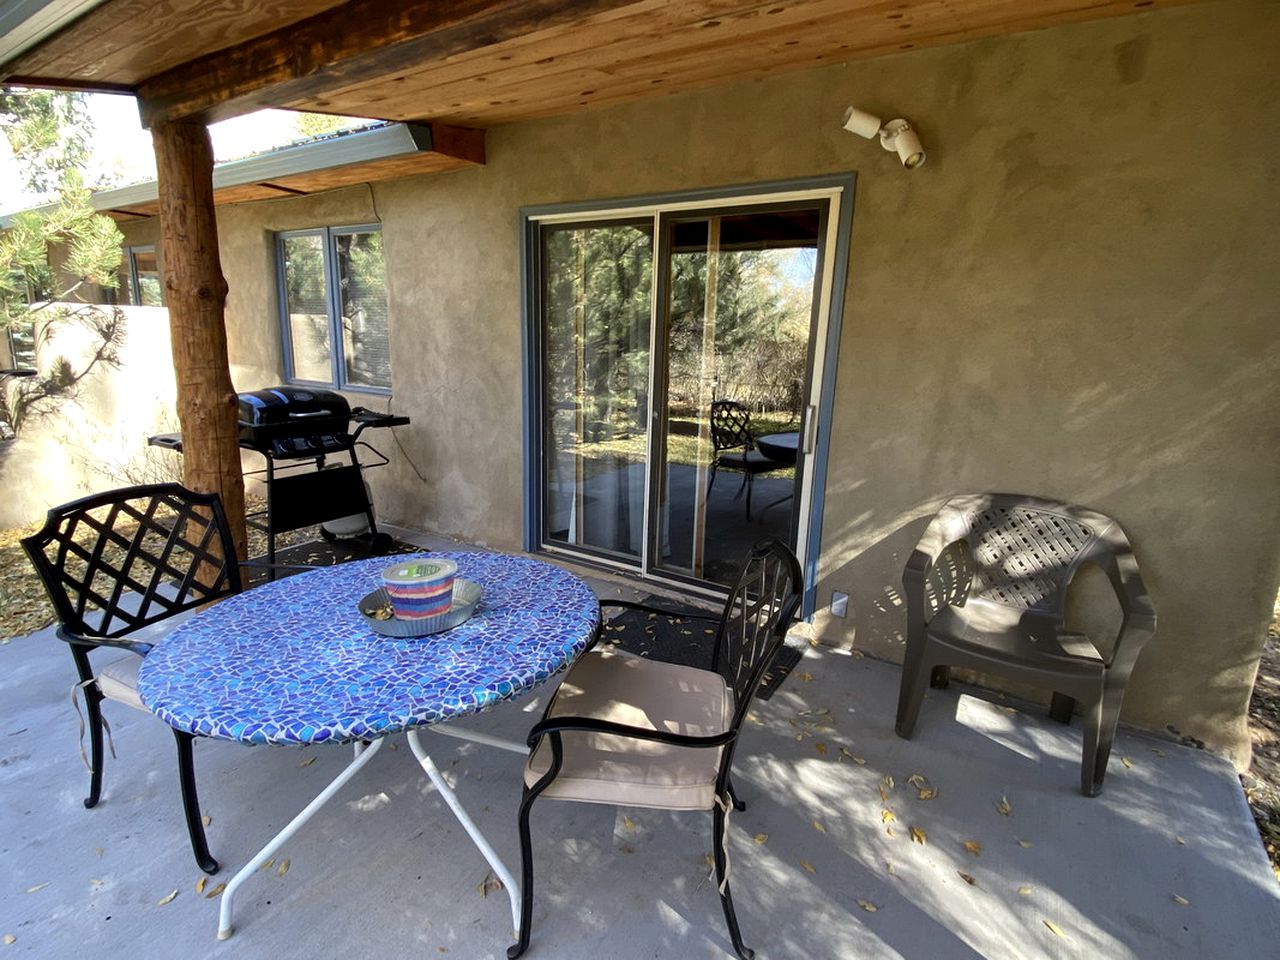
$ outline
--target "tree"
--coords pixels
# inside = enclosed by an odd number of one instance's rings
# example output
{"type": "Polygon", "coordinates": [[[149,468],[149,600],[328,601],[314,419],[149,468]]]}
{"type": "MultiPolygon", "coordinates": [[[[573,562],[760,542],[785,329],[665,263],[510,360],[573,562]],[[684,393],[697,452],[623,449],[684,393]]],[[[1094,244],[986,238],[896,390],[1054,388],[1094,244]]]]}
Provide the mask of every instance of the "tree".
{"type": "Polygon", "coordinates": [[[118,284],[122,237],[113,220],[94,212],[80,172],[88,154],[88,143],[92,130],[80,95],[40,91],[13,90],[0,95],[0,121],[28,187],[41,193],[56,191],[56,201],[50,209],[17,214],[11,227],[0,234],[0,332],[20,332],[36,352],[51,342],[58,329],[73,325],[86,329],[90,336],[88,352],[75,363],[64,356],[43,359],[38,376],[18,382],[0,394],[0,420],[11,421],[16,430],[35,415],[50,412],[58,402],[76,398],[80,384],[97,368],[119,366],[118,351],[125,334],[123,314],[118,309],[81,302],[86,284],[113,290],[118,284]],[[62,257],[56,271],[49,261],[49,251],[57,248],[62,257]]]}

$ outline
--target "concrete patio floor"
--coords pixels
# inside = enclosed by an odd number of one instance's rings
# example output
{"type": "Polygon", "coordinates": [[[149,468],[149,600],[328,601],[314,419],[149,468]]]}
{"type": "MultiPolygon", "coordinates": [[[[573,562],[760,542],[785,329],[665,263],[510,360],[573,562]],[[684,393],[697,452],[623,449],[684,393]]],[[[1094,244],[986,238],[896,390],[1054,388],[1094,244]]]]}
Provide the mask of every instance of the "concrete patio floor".
{"type": "MultiPolygon", "coordinates": [[[[739,751],[736,779],[748,809],[732,816],[732,882],[745,939],[763,958],[1218,958],[1270,956],[1280,938],[1280,897],[1231,766],[1204,752],[1122,730],[1101,798],[1085,799],[1077,791],[1080,730],[951,689],[929,692],[914,741],[901,741],[891,731],[899,674],[897,666],[812,647],[771,701],[757,705],[739,751]],[[938,793],[923,801],[908,779],[919,773],[938,793]]],[[[115,704],[106,705],[120,758],[107,761],[103,802],[93,811],[81,806],[89,778],[76,753],[76,719],[67,699],[73,668],[62,645],[47,631],[0,646],[0,934],[15,937],[2,956],[69,957],[87,951],[100,958],[503,957],[512,931],[505,893],[480,893],[489,868],[416,765],[402,737],[395,738],[277,857],[289,871],[263,870],[240,890],[233,938],[216,941],[218,901],[200,894],[180,811],[172,736],[160,722],[115,704]]],[[[536,892],[531,958],[733,957],[708,866],[710,816],[542,801],[534,809],[536,892]]],[[[211,848],[224,866],[207,891],[238,869],[350,760],[349,748],[252,748],[197,740],[196,763],[211,848]]],[[[519,756],[479,745],[423,735],[428,749],[500,856],[518,873],[519,756]]],[[[469,727],[520,741],[542,707],[539,695],[473,717],[469,727]]]]}

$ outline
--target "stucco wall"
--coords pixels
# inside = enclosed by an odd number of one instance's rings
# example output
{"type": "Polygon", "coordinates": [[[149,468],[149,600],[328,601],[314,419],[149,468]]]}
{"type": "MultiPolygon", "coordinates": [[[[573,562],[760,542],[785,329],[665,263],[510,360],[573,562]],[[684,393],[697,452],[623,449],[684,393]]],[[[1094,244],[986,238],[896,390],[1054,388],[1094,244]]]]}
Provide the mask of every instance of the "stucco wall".
{"type": "MultiPolygon", "coordinates": [[[[398,436],[415,468],[386,440],[394,464],[374,476],[379,511],[389,520],[512,549],[521,543],[521,391],[517,211],[523,206],[855,171],[858,179],[822,543],[816,631],[824,641],[899,659],[904,617],[897,594],[902,563],[935,506],[952,491],[992,489],[1036,493],[1086,504],[1120,518],[1134,542],[1162,622],[1138,666],[1124,710],[1127,722],[1194,735],[1242,760],[1246,755],[1245,707],[1280,570],[1280,430],[1277,425],[1280,279],[1280,114],[1275,62],[1280,5],[1231,0],[908,54],[489,131],[485,168],[229,208],[219,214],[234,380],[240,390],[262,386],[281,377],[270,232],[315,225],[383,221],[391,303],[395,408],[415,418],[398,436]],[[847,104],[915,121],[930,153],[927,166],[909,174],[877,146],[839,129],[847,104]],[[824,610],[834,589],[852,594],[848,619],[830,619],[824,610]]],[[[136,243],[154,224],[129,227],[136,243]]],[[[1107,609],[1083,604],[1086,620],[1107,609]]]]}

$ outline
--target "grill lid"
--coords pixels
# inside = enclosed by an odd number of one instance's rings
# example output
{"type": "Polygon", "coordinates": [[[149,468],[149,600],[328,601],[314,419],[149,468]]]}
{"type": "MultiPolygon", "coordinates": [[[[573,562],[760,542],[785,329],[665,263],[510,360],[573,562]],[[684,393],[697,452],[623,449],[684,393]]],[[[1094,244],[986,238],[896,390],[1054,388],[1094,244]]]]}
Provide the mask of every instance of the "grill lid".
{"type": "Polygon", "coordinates": [[[331,432],[334,424],[344,433],[350,417],[350,408],[346,399],[336,392],[324,389],[290,386],[280,386],[237,395],[240,426],[259,427],[288,424],[292,426],[290,433],[300,435],[318,432],[331,432]],[[318,421],[324,421],[324,430],[315,429],[318,421]]]}

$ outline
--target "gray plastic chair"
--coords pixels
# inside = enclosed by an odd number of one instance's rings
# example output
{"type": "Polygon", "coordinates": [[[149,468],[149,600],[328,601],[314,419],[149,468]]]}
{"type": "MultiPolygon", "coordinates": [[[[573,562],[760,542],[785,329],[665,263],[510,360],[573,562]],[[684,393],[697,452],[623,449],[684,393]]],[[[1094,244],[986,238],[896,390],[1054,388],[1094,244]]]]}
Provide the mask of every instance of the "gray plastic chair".
{"type": "Polygon", "coordinates": [[[1081,791],[1088,797],[1100,793],[1126,685],[1141,649],[1155,632],[1156,616],[1128,540],[1118,523],[1100,513],[1058,502],[1008,494],[979,494],[953,497],[940,509],[911,555],[903,574],[908,613],[907,643],[896,722],[898,736],[911,738],[927,685],[946,686],[952,665],[1005,676],[1052,689],[1051,717],[1069,723],[1077,700],[1085,707],[1081,791]],[[1124,617],[1113,647],[1105,654],[1085,635],[1064,628],[1064,606],[1067,589],[1078,570],[1086,563],[1096,564],[1110,578],[1124,617]]]}

